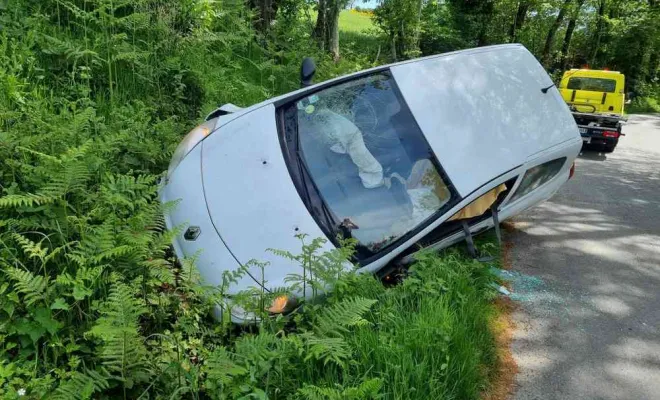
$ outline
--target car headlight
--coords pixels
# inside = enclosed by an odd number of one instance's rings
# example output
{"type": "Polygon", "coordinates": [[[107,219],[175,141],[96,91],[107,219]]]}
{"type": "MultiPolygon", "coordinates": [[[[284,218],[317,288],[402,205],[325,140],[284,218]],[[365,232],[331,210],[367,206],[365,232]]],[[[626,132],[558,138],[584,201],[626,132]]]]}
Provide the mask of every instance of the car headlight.
{"type": "Polygon", "coordinates": [[[172,157],[168,170],[168,176],[172,175],[171,174],[190,151],[214,130],[218,118],[214,118],[209,120],[198,126],[188,133],[177,147],[172,157]]]}

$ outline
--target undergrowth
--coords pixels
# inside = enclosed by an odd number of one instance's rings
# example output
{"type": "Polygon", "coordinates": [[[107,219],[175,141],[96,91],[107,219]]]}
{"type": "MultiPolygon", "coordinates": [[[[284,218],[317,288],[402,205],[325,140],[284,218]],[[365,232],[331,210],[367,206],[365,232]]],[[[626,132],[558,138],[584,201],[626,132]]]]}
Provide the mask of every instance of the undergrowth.
{"type": "MultiPolygon", "coordinates": [[[[271,398],[328,399],[397,398],[475,398],[487,380],[487,369],[493,358],[492,339],[485,326],[489,312],[486,268],[451,251],[441,257],[423,255],[404,284],[387,290],[374,277],[349,273],[332,283],[336,289],[321,302],[306,305],[287,317],[265,318],[261,298],[253,310],[263,317],[257,328],[242,331],[212,318],[214,306],[225,301],[223,290],[242,273],[226,274],[222,287],[206,287],[199,280],[192,260],[174,261],[168,249],[174,232],[164,230],[163,209],[157,200],[157,183],[183,133],[216,105],[229,102],[244,106],[297,88],[299,62],[305,55],[317,58],[319,80],[373,65],[366,52],[348,49],[338,63],[319,51],[303,24],[287,24],[285,13],[266,36],[254,31],[249,10],[241,3],[217,3],[193,0],[9,0],[0,7],[0,294],[0,399],[65,399],[194,399],[271,398]]],[[[305,251],[318,251],[318,241],[309,241],[305,251]]],[[[347,255],[338,250],[334,267],[347,255]]]]}
{"type": "Polygon", "coordinates": [[[654,84],[638,84],[638,92],[631,102],[631,104],[625,107],[625,111],[630,114],[639,113],[660,113],[660,84],[656,83],[654,84]]]}

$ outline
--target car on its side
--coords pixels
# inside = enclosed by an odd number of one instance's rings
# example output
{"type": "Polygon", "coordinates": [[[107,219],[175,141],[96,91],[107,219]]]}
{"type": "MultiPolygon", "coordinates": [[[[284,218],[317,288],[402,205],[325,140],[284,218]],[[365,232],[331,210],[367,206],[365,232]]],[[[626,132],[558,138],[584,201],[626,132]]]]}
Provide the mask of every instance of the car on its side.
{"type": "MultiPolygon", "coordinates": [[[[285,286],[284,278],[301,268],[265,249],[300,252],[299,232],[327,239],[324,249],[336,248],[340,234],[358,241],[353,262],[360,271],[377,273],[396,263],[409,262],[420,248],[443,248],[485,230],[549,198],[569,179],[582,142],[574,119],[546,71],[522,45],[502,45],[442,54],[374,68],[306,87],[243,109],[229,105],[221,107],[183,139],[176,151],[160,192],[162,202],[179,201],[177,207],[166,216],[167,227],[185,225],[183,233],[174,239],[173,247],[180,258],[195,255],[198,269],[208,284],[220,284],[223,271],[235,269],[253,258],[271,263],[266,269],[253,268],[231,288],[230,294],[267,281],[266,289],[285,286]]],[[[245,317],[233,312],[232,318],[239,322],[245,317]]],[[[308,79],[311,72],[304,63],[303,73],[308,79]]]]}

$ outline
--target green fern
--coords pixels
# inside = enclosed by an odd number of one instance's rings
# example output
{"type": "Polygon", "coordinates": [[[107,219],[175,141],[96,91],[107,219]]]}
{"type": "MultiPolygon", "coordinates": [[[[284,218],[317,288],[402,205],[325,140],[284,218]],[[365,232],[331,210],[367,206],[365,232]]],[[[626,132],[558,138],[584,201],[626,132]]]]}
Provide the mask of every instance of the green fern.
{"type": "Polygon", "coordinates": [[[57,200],[57,196],[50,194],[36,193],[38,194],[28,193],[26,194],[14,194],[0,197],[0,208],[35,207],[51,203],[57,200]]]}
{"type": "Polygon", "coordinates": [[[47,297],[49,279],[42,276],[36,276],[29,271],[27,271],[14,267],[8,267],[3,270],[14,284],[15,290],[23,295],[23,299],[26,305],[30,306],[40,301],[45,301],[47,297]]]}
{"type": "Polygon", "coordinates": [[[306,339],[307,350],[304,360],[307,361],[311,360],[320,361],[325,365],[331,362],[339,366],[344,366],[346,361],[350,358],[351,354],[350,348],[344,339],[340,337],[317,337],[312,334],[302,336],[306,339]]]}
{"type": "Polygon", "coordinates": [[[58,386],[52,398],[54,400],[90,400],[95,393],[99,393],[110,388],[107,371],[101,369],[101,372],[88,370],[83,373],[75,371],[70,378],[58,386]]]}
{"type": "Polygon", "coordinates": [[[16,242],[18,242],[21,247],[26,255],[30,258],[35,258],[43,261],[48,253],[48,249],[41,246],[43,242],[36,243],[25,237],[17,233],[13,233],[12,236],[16,242]]]}
{"type": "Polygon", "coordinates": [[[234,380],[247,374],[248,370],[234,362],[225,348],[219,347],[212,352],[205,364],[205,368],[207,378],[211,387],[216,388],[222,392],[227,387],[231,387],[234,380]]]}
{"type": "Polygon", "coordinates": [[[382,385],[382,379],[374,378],[361,382],[358,386],[345,388],[341,385],[336,383],[334,387],[320,387],[313,385],[306,384],[297,391],[297,396],[302,399],[309,400],[356,400],[377,399],[383,397],[380,393],[382,385]]]}
{"type": "Polygon", "coordinates": [[[359,297],[345,299],[328,307],[321,309],[315,319],[314,329],[319,335],[326,336],[339,336],[347,332],[349,327],[370,324],[363,317],[377,301],[359,297]]]}
{"type": "Polygon", "coordinates": [[[115,280],[109,296],[103,307],[101,314],[95,325],[89,332],[89,334],[102,340],[101,351],[99,355],[103,365],[107,369],[112,379],[120,381],[125,391],[131,388],[137,383],[147,382],[151,375],[147,367],[148,363],[148,354],[144,344],[144,340],[140,334],[138,322],[140,317],[147,312],[146,308],[136,299],[135,292],[127,285],[115,280]]]}

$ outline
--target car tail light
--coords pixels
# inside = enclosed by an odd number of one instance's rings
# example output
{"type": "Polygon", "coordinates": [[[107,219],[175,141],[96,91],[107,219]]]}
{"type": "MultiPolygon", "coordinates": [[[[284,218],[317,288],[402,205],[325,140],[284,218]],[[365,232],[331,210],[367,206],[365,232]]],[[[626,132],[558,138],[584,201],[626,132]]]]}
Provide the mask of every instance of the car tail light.
{"type": "Polygon", "coordinates": [[[615,131],[604,131],[602,134],[603,138],[604,137],[618,138],[619,136],[619,132],[615,131]]]}
{"type": "Polygon", "coordinates": [[[574,176],[575,172],[575,162],[573,162],[570,168],[569,175],[569,179],[570,179],[574,176]]]}

